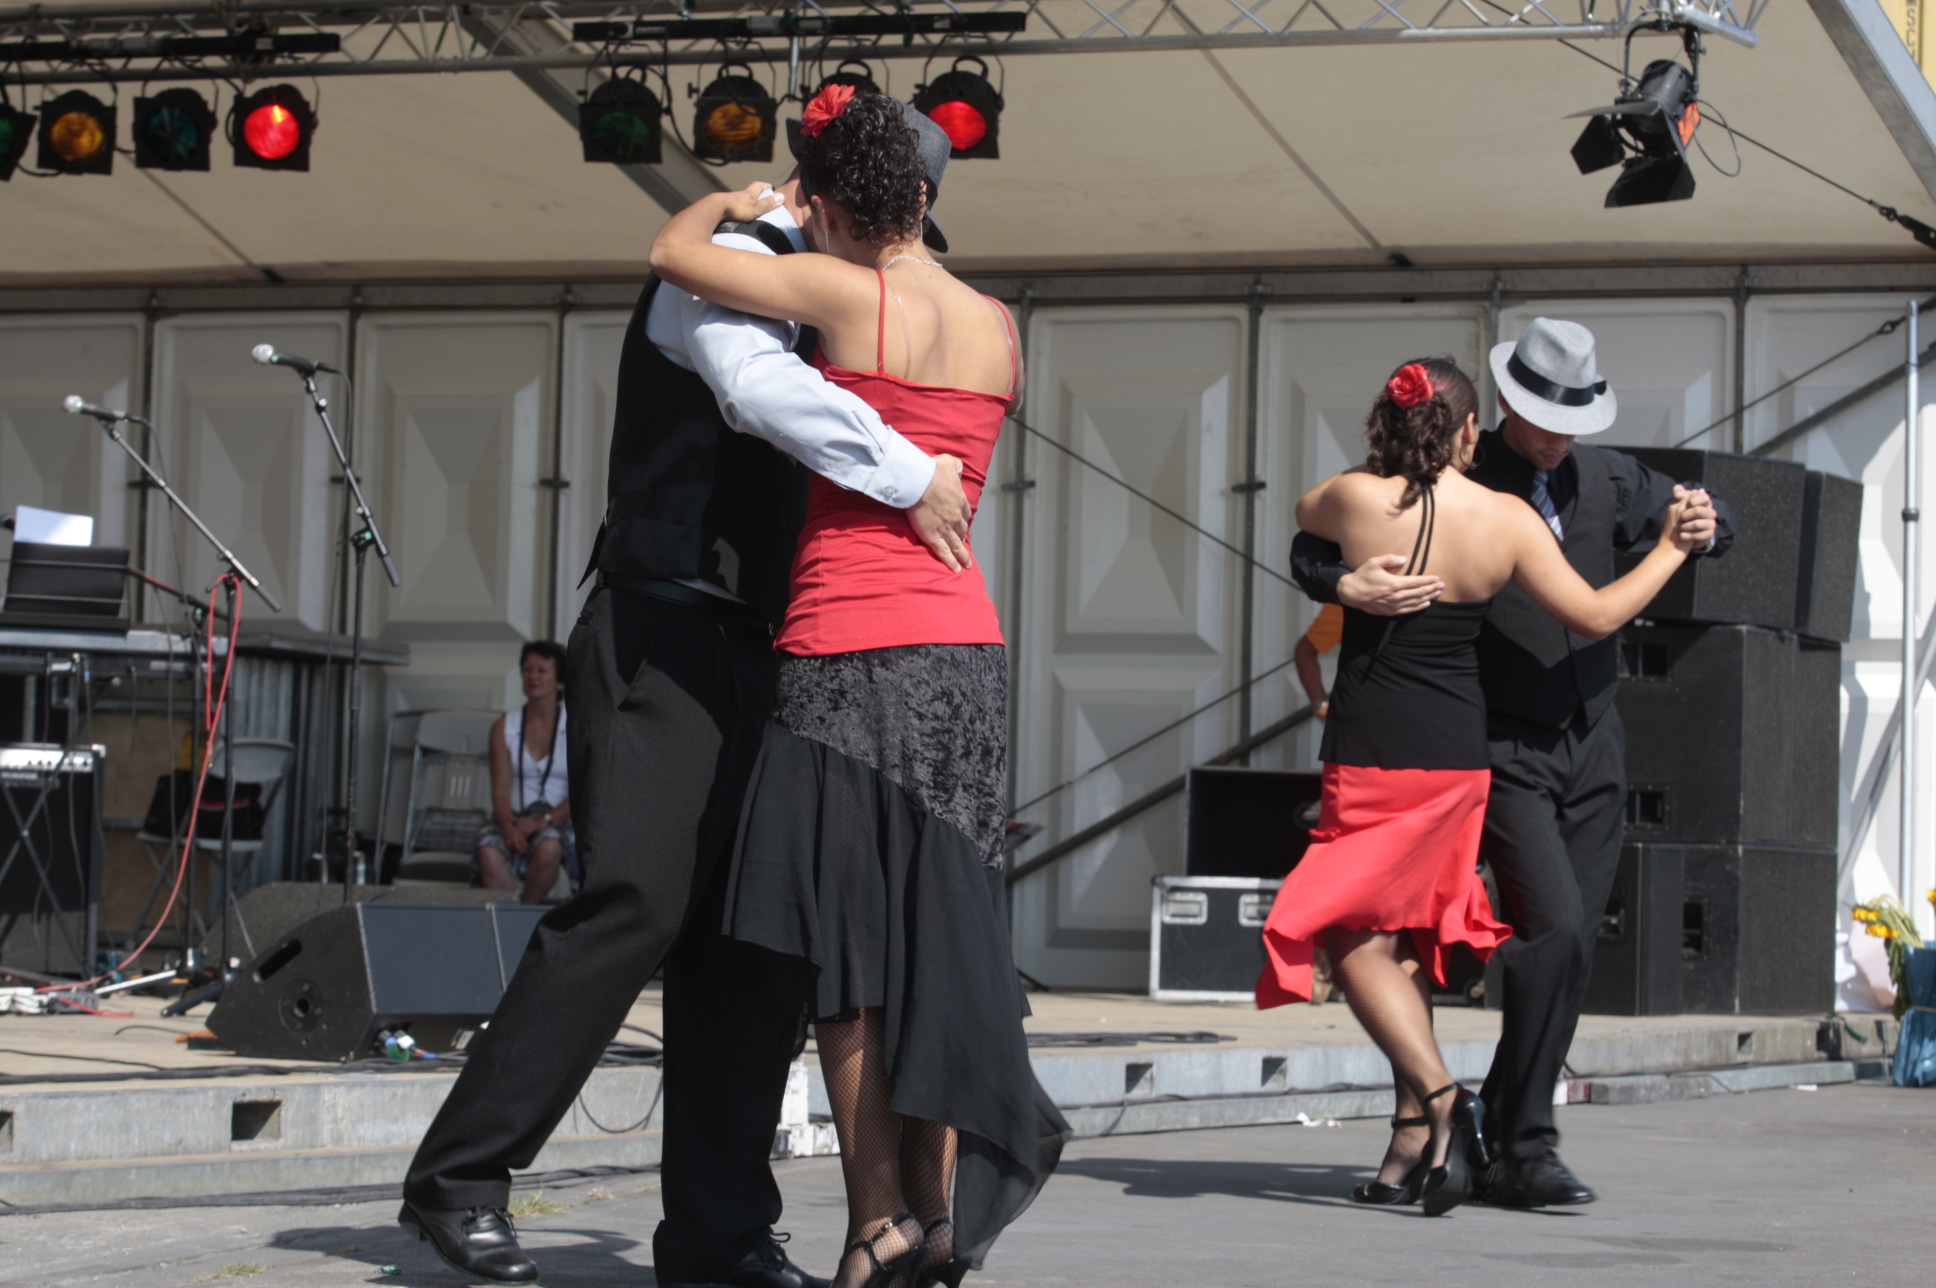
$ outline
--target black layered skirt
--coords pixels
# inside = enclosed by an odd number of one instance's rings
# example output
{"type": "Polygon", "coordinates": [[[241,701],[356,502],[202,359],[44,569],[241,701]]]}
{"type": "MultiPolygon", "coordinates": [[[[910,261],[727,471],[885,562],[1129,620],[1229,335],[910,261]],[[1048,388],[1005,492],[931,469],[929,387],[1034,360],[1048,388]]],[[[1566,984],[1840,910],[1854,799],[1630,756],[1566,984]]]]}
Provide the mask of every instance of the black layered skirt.
{"type": "Polygon", "coordinates": [[[1032,1073],[1022,1026],[1026,1005],[1012,961],[1002,860],[1006,750],[1007,664],[999,645],[917,645],[818,657],[785,657],[781,664],[777,706],[748,789],[731,874],[724,929],[736,938],[808,960],[815,967],[814,1019],[839,1021],[870,1007],[882,1009],[894,1111],[955,1128],[960,1137],[953,1208],[957,1258],[978,1269],[999,1232],[1028,1206],[1056,1164],[1071,1130],[1032,1073]]]}

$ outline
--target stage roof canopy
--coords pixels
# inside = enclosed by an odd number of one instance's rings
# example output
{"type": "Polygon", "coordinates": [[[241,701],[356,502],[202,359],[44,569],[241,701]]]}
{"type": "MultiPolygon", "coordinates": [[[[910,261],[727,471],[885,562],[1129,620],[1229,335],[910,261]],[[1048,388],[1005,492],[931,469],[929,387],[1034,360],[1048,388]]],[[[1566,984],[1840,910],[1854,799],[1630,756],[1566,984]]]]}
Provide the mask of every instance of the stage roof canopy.
{"type": "MultiPolygon", "coordinates": [[[[1390,264],[1395,255],[1421,265],[1920,258],[1933,253],[1859,199],[1745,142],[1732,179],[1696,156],[1693,200],[1611,211],[1602,205],[1613,171],[1582,177],[1568,154],[1582,124],[1565,116],[1613,101],[1621,41],[1530,38],[1171,48],[1124,38],[1112,47],[1007,57],[999,67],[1006,95],[998,159],[954,162],[937,209],[962,269],[1030,270],[1390,264]]],[[[643,275],[646,250],[672,199],[783,174],[784,162],[706,168],[681,155],[639,179],[614,166],[583,163],[570,111],[584,72],[531,71],[293,78],[320,110],[309,173],[235,169],[220,144],[210,173],[144,171],[122,154],[109,177],[40,178],[21,173],[0,188],[0,282],[19,285],[100,282],[560,279],[643,275]]],[[[1700,93],[1713,108],[1697,137],[1721,166],[1735,168],[1735,147],[1716,117],[1873,202],[1936,225],[1936,98],[1874,0],[1814,0],[1772,7],[1757,25],[1758,48],[1709,36],[1700,93]]],[[[1148,31],[1187,34],[1227,22],[1231,0],[1186,0],[1157,9],[1148,31]]],[[[925,76],[919,59],[873,62],[887,91],[907,97],[925,76]]],[[[1649,32],[1634,39],[1634,65],[1679,54],[1679,41],[1649,32]]],[[[684,86],[710,78],[710,66],[670,67],[679,114],[690,121],[684,86]]],[[[1380,0],[1334,0],[1329,12],[1373,21],[1380,0]]],[[[137,85],[119,85],[123,145],[137,85]]],[[[783,63],[756,72],[783,87],[783,63]]],[[[34,85],[23,96],[31,109],[50,91],[34,85]]]]}

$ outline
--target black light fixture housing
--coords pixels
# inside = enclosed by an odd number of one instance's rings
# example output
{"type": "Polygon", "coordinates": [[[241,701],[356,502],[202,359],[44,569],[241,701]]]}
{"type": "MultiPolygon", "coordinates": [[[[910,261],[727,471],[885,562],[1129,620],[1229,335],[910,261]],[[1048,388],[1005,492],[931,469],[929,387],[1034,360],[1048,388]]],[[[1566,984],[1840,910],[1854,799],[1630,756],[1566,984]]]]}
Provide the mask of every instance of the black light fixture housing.
{"type": "Polygon", "coordinates": [[[175,171],[209,171],[212,144],[217,128],[216,116],[198,91],[176,86],[151,97],[135,98],[132,134],[137,167],[175,171]]]}
{"type": "Polygon", "coordinates": [[[4,101],[0,101],[0,182],[10,180],[34,135],[36,118],[33,114],[20,111],[4,101]]]}
{"type": "Polygon", "coordinates": [[[1630,32],[1618,99],[1613,105],[1571,115],[1591,118],[1570,151],[1580,173],[1589,174],[1619,164],[1622,170],[1606,196],[1607,208],[1643,205],[1692,198],[1696,184],[1686,151],[1701,120],[1698,74],[1703,48],[1698,30],[1682,25],[1678,29],[1688,61],[1687,66],[1668,58],[1649,62],[1636,83],[1628,73],[1634,32],[1630,32]]]}
{"type": "Polygon", "coordinates": [[[998,158],[999,121],[1005,100],[988,78],[986,62],[974,55],[965,55],[956,59],[952,69],[925,85],[917,86],[912,105],[935,122],[950,137],[952,159],[998,158]],[[976,64],[977,71],[963,70],[966,63],[976,64]]]}
{"type": "Polygon", "coordinates": [[[111,174],[115,150],[116,108],[81,90],[69,90],[46,103],[41,110],[38,128],[37,168],[59,174],[111,174]]]}
{"type": "Polygon", "coordinates": [[[829,86],[850,85],[858,92],[879,94],[883,92],[877,81],[873,78],[871,67],[860,59],[850,58],[842,61],[834,71],[824,76],[815,88],[814,95],[829,86]]]}
{"type": "Polygon", "coordinates": [[[662,119],[665,112],[658,96],[643,82],[627,77],[614,77],[596,88],[579,108],[579,127],[584,161],[621,164],[658,164],[662,158],[662,119]]]}
{"type": "Polygon", "coordinates": [[[311,146],[319,118],[300,91],[290,84],[278,84],[236,99],[229,115],[229,131],[233,145],[233,162],[237,167],[306,172],[309,168],[311,146]]]}
{"type": "Polygon", "coordinates": [[[769,164],[773,158],[779,104],[745,63],[728,63],[721,66],[719,76],[697,96],[694,113],[692,150],[694,157],[715,162],[752,161],[769,164]]]}

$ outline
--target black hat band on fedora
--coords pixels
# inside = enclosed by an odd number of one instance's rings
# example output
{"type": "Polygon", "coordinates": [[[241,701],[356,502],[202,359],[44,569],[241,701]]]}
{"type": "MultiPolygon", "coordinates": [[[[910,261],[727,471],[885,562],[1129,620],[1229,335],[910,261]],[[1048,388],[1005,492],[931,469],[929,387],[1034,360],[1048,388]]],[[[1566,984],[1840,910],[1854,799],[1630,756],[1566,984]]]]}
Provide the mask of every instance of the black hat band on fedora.
{"type": "Polygon", "coordinates": [[[1606,393],[1609,384],[1603,379],[1588,387],[1576,387],[1563,385],[1539,375],[1524,363],[1515,353],[1507,359],[1507,369],[1528,394],[1554,404],[1573,407],[1590,406],[1597,397],[1606,393]]]}

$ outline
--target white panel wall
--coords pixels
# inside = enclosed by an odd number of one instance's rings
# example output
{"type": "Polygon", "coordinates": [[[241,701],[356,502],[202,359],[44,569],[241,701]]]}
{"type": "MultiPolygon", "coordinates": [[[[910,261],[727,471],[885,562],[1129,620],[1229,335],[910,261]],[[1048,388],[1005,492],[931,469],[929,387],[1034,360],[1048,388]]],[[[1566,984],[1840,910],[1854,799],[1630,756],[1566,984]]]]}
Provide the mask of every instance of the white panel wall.
{"type": "MultiPolygon", "coordinates": [[[[1716,425],[1729,411],[1733,397],[1734,305],[1729,300],[1636,301],[1546,301],[1502,310],[1499,341],[1516,341],[1534,318],[1542,316],[1578,322],[1594,331],[1598,368],[1617,396],[1619,413],[1615,424],[1592,439],[1600,445],[1732,450],[1732,420],[1716,425]],[[1683,442],[1703,430],[1709,431],[1694,441],[1683,442]]],[[[1485,414],[1481,423],[1496,424],[1497,414],[1485,414]]]]}
{"type": "MultiPolygon", "coordinates": [[[[1905,497],[1905,393],[1899,382],[1789,445],[1779,454],[1863,482],[1865,490],[1852,642],[1844,650],[1844,714],[1841,764],[1842,848],[1846,856],[1861,803],[1875,779],[1882,734],[1899,701],[1902,575],[1902,509],[1905,497]]],[[[1749,442],[1759,443],[1904,362],[1903,332],[1873,339],[1818,372],[1804,372],[1903,313],[1906,301],[1898,296],[1856,296],[1790,300],[1755,300],[1749,305],[1748,385],[1750,398],[1801,375],[1802,379],[1748,414],[1749,442]]],[[[1894,769],[1884,776],[1880,804],[1841,886],[1844,904],[1896,891],[1899,847],[1899,797],[1894,769]]],[[[1936,811],[1927,806],[1936,781],[1936,706],[1926,685],[1917,710],[1918,787],[1916,791],[1919,874],[1905,903],[1921,917],[1925,935],[1931,933],[1930,907],[1920,896],[1932,883],[1931,850],[1936,834],[1936,811]]],[[[1936,495],[1936,464],[1930,460],[1929,407],[1936,399],[1936,383],[1924,372],[1920,421],[1922,506],[1927,514],[1936,495]]],[[[1920,631],[1927,633],[1936,587],[1936,525],[1921,523],[1920,631]]]]}
{"type": "MultiPolygon", "coordinates": [[[[156,462],[182,497],[282,605],[280,616],[271,616],[262,600],[245,592],[244,622],[326,631],[333,544],[337,530],[339,489],[329,481],[339,471],[324,432],[294,370],[258,365],[250,355],[255,344],[266,343],[313,360],[343,365],[348,323],[341,315],[302,313],[270,315],[206,315],[167,319],[156,324],[156,462]]],[[[225,567],[209,543],[159,495],[149,498],[149,572],[200,598],[225,567]]],[[[318,386],[334,405],[341,402],[342,382],[323,376],[318,386]]],[[[179,615],[171,605],[156,610],[171,620],[179,615]]],[[[340,406],[331,412],[342,430],[340,406]]]]}
{"type": "MultiPolygon", "coordinates": [[[[0,513],[22,504],[94,516],[96,544],[129,545],[136,498],[126,485],[132,466],[92,418],[66,415],[61,402],[72,393],[93,404],[141,412],[144,401],[144,321],[138,314],[0,319],[0,513]]],[[[128,426],[134,446],[143,446],[140,426],[128,426]]]]}
{"type": "MultiPolygon", "coordinates": [[[[1019,798],[1027,799],[1084,770],[1233,685],[1237,578],[1223,551],[1063,454],[1039,444],[1030,448],[1035,465],[1016,680],[1023,688],[1014,748],[1019,798]]],[[[1237,535],[1230,486],[1240,478],[1245,317],[1238,309],[1044,311],[1034,318],[1031,337],[1032,422],[1092,461],[1228,540],[1237,535]]],[[[1134,987],[1146,974],[1149,882],[1180,864],[1182,811],[1178,798],[1015,888],[1015,938],[1020,966],[1033,975],[1084,986],[1134,987]]],[[[1031,811],[1057,838],[1085,826],[1234,741],[1237,713],[1227,703],[1031,811]]]]}

